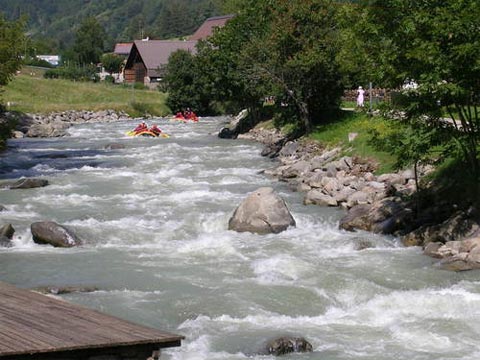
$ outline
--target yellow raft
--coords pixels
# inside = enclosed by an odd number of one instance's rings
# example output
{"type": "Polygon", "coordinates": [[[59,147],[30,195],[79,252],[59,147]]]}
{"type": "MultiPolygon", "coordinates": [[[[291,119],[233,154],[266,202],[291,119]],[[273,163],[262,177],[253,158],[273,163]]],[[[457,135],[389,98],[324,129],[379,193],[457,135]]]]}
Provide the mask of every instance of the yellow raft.
{"type": "Polygon", "coordinates": [[[153,132],[146,130],[138,132],[136,132],[132,130],[127,132],[126,135],[130,136],[134,136],[136,137],[140,136],[147,137],[152,137],[169,138],[170,136],[168,134],[164,133],[157,134],[153,132]]]}

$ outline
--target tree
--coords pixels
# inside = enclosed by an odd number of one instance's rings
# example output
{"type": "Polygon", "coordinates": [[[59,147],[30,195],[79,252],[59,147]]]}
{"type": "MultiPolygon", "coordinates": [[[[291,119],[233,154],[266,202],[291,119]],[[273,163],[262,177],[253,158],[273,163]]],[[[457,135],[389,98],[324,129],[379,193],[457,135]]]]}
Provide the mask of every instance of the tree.
{"type": "Polygon", "coordinates": [[[190,52],[183,50],[178,50],[171,55],[166,70],[166,74],[164,80],[168,92],[167,105],[174,111],[180,111],[183,109],[190,108],[194,111],[203,115],[213,113],[210,105],[211,99],[206,88],[206,84],[203,82],[204,78],[199,70],[194,57],[190,52]]]}
{"type": "Polygon", "coordinates": [[[25,44],[24,28],[25,24],[24,20],[15,21],[11,22],[6,20],[0,12],[0,86],[5,86],[12,78],[16,71],[20,69],[22,62],[22,56],[24,52],[25,44]]]}
{"type": "MultiPolygon", "coordinates": [[[[370,57],[374,59],[377,65],[377,77],[393,86],[401,86],[406,82],[414,80],[419,87],[403,92],[403,101],[396,103],[395,121],[401,121],[413,128],[435,128],[443,133],[442,147],[443,152],[438,158],[456,157],[468,162],[465,171],[470,173],[478,180],[480,176],[479,148],[480,142],[480,44],[478,40],[480,36],[480,3],[475,0],[452,0],[447,2],[439,0],[373,0],[364,9],[368,23],[375,25],[361,35],[380,45],[373,48],[370,57]],[[444,120],[445,114],[449,115],[450,121],[444,120]]],[[[439,145],[430,139],[431,147],[439,145]]]]}
{"type": "Polygon", "coordinates": [[[245,47],[243,54],[243,66],[252,82],[268,87],[290,107],[294,107],[298,120],[298,125],[300,132],[310,132],[314,124],[322,121],[339,108],[340,100],[343,90],[337,58],[338,49],[336,23],[336,7],[329,0],[306,0],[299,2],[293,2],[286,0],[272,0],[267,3],[264,11],[270,11],[269,17],[265,25],[265,30],[245,47]]]}
{"type": "Polygon", "coordinates": [[[100,58],[104,51],[104,40],[106,35],[104,29],[94,17],[87,17],[81,24],[76,33],[75,42],[73,48],[78,63],[83,65],[90,64],[96,64],[100,62],[100,58]]]}
{"type": "Polygon", "coordinates": [[[108,53],[101,56],[101,62],[106,71],[111,75],[113,74],[111,73],[116,73],[120,72],[122,65],[124,61],[124,58],[118,55],[112,53],[108,53]]]}

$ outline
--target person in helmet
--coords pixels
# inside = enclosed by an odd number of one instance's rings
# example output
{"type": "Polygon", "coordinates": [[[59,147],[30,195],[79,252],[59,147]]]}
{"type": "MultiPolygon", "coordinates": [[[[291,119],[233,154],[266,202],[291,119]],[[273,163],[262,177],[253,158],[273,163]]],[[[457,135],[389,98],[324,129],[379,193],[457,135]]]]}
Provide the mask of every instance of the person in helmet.
{"type": "Polygon", "coordinates": [[[137,127],[133,130],[136,134],[137,133],[148,130],[148,127],[145,121],[142,121],[141,123],[137,125],[137,127]]]}
{"type": "Polygon", "coordinates": [[[162,134],[162,130],[155,124],[154,124],[150,127],[149,131],[157,135],[158,136],[161,132],[162,134]]]}

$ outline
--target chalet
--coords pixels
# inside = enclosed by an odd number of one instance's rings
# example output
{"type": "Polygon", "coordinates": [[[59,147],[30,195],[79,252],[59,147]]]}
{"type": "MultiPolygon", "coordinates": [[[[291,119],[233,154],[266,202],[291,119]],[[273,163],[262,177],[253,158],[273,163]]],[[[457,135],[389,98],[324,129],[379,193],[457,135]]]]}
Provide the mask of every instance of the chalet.
{"type": "Polygon", "coordinates": [[[150,87],[155,87],[161,80],[170,55],[177,50],[185,50],[195,54],[197,41],[212,35],[215,28],[222,27],[234,16],[232,15],[208,18],[195,33],[187,41],[159,40],[151,40],[147,39],[134,41],[133,43],[120,43],[116,45],[114,53],[120,54],[129,52],[123,74],[125,82],[130,83],[140,82],[150,87]]]}
{"type": "Polygon", "coordinates": [[[127,83],[131,83],[140,82],[146,85],[152,84],[153,86],[160,81],[163,75],[163,70],[167,64],[170,55],[177,50],[185,50],[195,54],[197,41],[179,41],[157,40],[140,40],[134,42],[126,63],[124,71],[124,78],[127,83]]]}
{"type": "Polygon", "coordinates": [[[223,27],[228,21],[234,17],[234,15],[227,15],[223,16],[220,16],[208,18],[193,35],[189,37],[189,40],[198,40],[205,39],[213,34],[215,28],[223,27]]]}

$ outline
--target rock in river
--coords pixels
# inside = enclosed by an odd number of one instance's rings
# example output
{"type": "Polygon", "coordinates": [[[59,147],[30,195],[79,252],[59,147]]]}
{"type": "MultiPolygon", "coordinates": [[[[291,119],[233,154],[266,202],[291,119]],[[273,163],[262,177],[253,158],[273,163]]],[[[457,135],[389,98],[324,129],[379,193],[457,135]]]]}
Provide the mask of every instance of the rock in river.
{"type": "Polygon", "coordinates": [[[313,350],[312,346],[308,341],[303,338],[295,337],[285,336],[283,337],[277,338],[268,342],[266,346],[266,350],[267,354],[278,356],[290,353],[297,352],[310,352],[313,350]]]}
{"type": "Polygon", "coordinates": [[[42,222],[36,222],[31,225],[31,232],[33,237],[33,241],[38,244],[49,244],[55,247],[71,247],[75,246],[80,245],[80,240],[71,231],[60,225],[54,222],[50,221],[44,221],[42,222]]]}
{"type": "Polygon", "coordinates": [[[250,194],[238,207],[229,221],[229,230],[234,230],[238,232],[251,232],[260,234],[279,233],[285,230],[290,226],[295,226],[296,224],[294,219],[289,211],[285,202],[279,195],[275,193],[273,189],[268,187],[262,187],[250,194]]]}

